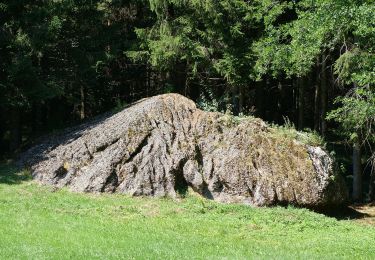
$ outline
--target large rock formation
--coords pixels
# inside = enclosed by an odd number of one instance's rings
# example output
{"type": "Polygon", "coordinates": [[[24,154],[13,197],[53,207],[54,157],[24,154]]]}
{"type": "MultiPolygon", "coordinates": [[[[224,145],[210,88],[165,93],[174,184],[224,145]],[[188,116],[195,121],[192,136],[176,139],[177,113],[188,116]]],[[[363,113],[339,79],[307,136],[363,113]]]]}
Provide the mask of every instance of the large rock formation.
{"type": "Polygon", "coordinates": [[[241,120],[219,113],[212,113],[199,110],[191,100],[176,94],[168,94],[142,100],[116,114],[103,116],[93,121],[49,138],[23,154],[21,162],[31,167],[33,177],[39,182],[59,187],[68,186],[72,191],[85,192],[114,192],[134,195],[161,196],[177,196],[189,186],[195,191],[208,198],[223,202],[237,202],[258,206],[290,203],[300,205],[316,207],[341,204],[347,199],[347,192],[341,179],[334,174],[333,160],[323,149],[306,145],[282,135],[259,119],[251,118],[241,120]]]}

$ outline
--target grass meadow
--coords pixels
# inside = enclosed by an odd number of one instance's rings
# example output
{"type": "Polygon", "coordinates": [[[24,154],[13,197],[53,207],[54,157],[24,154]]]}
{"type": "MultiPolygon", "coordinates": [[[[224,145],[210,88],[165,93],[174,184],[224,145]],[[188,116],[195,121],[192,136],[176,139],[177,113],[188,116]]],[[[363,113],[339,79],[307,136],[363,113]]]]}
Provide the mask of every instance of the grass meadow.
{"type": "Polygon", "coordinates": [[[340,220],[310,211],[293,207],[251,208],[247,206],[219,204],[191,194],[181,200],[146,198],[132,198],[124,195],[102,194],[79,194],[38,185],[32,181],[27,171],[19,171],[11,164],[1,164],[0,172],[0,259],[254,259],[371,259],[375,259],[375,226],[344,218],[340,220]]]}

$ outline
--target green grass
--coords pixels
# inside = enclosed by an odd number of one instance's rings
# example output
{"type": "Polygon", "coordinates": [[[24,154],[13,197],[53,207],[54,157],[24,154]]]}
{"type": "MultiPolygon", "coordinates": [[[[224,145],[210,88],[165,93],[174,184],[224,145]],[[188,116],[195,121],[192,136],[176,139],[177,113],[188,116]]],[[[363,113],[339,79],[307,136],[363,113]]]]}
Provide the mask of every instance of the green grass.
{"type": "Polygon", "coordinates": [[[135,198],[118,195],[104,195],[76,194],[63,190],[55,192],[51,188],[39,186],[31,181],[26,172],[17,172],[11,165],[1,165],[0,173],[0,259],[84,259],[115,259],[119,258],[134,259],[215,259],[286,258],[290,259],[321,258],[327,259],[338,258],[356,259],[361,258],[375,258],[375,228],[361,225],[348,221],[340,221],[303,209],[277,207],[256,209],[241,205],[224,205],[205,200],[193,195],[178,201],[170,199],[135,198]]]}

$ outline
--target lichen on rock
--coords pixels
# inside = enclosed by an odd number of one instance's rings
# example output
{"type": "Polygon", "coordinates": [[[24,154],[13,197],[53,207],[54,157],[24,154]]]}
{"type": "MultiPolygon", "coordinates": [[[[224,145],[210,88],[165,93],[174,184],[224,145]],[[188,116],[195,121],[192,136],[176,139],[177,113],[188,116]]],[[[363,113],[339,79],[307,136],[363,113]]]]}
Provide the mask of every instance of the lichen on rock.
{"type": "Polygon", "coordinates": [[[313,207],[320,207],[343,204],[347,198],[347,192],[340,176],[335,176],[334,161],[322,148],[307,145],[290,138],[278,138],[273,133],[271,128],[260,119],[252,118],[237,121],[233,124],[224,124],[225,116],[219,113],[202,111],[197,108],[194,102],[178,94],[166,94],[142,100],[116,114],[105,115],[83,125],[67,130],[60,134],[49,138],[25,152],[21,157],[20,163],[31,167],[34,180],[57,187],[69,187],[72,191],[85,192],[113,192],[134,195],[177,197],[179,192],[189,187],[203,196],[221,202],[243,203],[255,206],[262,206],[278,204],[292,204],[313,207]]]}

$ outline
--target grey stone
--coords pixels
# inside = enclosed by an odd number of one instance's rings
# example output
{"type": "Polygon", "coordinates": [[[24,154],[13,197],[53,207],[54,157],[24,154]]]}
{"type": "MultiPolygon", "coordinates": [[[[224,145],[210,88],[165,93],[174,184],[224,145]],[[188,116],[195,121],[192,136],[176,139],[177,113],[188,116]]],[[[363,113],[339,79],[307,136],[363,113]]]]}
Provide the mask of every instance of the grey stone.
{"type": "Polygon", "coordinates": [[[322,148],[305,145],[291,138],[278,136],[273,129],[259,119],[251,118],[240,120],[218,113],[200,111],[191,100],[176,94],[166,94],[142,100],[116,114],[107,114],[87,123],[51,136],[27,151],[21,156],[20,163],[31,168],[34,179],[41,183],[58,187],[68,187],[71,191],[84,192],[112,192],[128,194],[136,196],[166,196],[177,197],[189,186],[196,192],[208,198],[227,203],[243,203],[255,206],[264,206],[278,204],[292,204],[313,207],[320,207],[343,204],[347,199],[347,192],[342,178],[334,173],[334,160],[322,148]]]}

